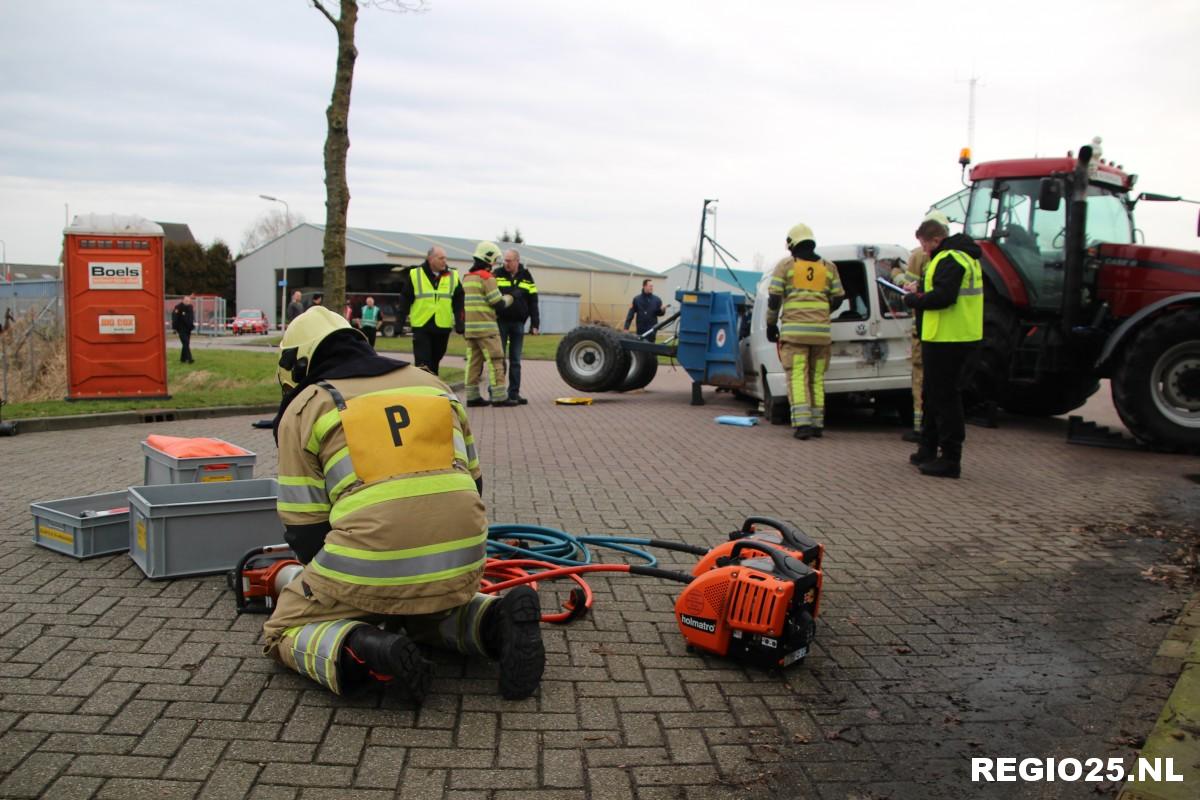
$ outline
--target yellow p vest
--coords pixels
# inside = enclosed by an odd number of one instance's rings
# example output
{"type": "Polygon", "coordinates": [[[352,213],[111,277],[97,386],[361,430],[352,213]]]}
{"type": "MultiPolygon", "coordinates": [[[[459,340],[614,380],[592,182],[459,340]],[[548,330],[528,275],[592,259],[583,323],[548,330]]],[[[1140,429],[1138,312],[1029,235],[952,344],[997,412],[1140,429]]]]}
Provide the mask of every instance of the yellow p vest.
{"type": "Polygon", "coordinates": [[[435,287],[421,267],[416,267],[411,271],[414,294],[414,301],[409,312],[411,328],[423,327],[432,317],[439,328],[451,329],[454,324],[452,301],[453,295],[459,285],[459,277],[456,270],[448,269],[447,276],[442,278],[435,287]]]}
{"type": "Polygon", "coordinates": [[[980,262],[960,251],[946,250],[937,254],[926,267],[924,277],[924,292],[930,292],[933,288],[935,275],[940,264],[952,257],[965,269],[957,300],[953,305],[943,309],[929,309],[922,312],[921,340],[929,342],[969,342],[982,340],[983,330],[983,278],[980,262]]]}

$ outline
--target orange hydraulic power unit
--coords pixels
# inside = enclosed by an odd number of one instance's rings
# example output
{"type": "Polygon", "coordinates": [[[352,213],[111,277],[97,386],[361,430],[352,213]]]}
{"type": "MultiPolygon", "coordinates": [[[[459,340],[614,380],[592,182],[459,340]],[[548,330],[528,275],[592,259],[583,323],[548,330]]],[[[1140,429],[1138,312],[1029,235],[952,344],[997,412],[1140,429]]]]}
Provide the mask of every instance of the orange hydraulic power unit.
{"type": "Polygon", "coordinates": [[[88,214],[76,216],[71,225],[64,230],[64,294],[67,348],[68,400],[124,398],[168,399],[164,301],[164,243],[162,226],[137,216],[88,214]]]}

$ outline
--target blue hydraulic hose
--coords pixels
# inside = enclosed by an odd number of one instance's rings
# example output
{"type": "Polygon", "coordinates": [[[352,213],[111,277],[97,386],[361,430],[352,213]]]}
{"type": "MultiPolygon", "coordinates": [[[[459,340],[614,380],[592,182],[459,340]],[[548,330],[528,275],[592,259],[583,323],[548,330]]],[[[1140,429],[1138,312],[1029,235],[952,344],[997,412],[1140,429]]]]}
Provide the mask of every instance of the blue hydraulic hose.
{"type": "Polygon", "coordinates": [[[585,565],[595,563],[589,546],[614,550],[647,562],[644,566],[655,567],[658,562],[657,558],[643,548],[651,545],[652,539],[637,537],[575,536],[564,531],[542,526],[522,524],[496,524],[489,526],[487,548],[489,557],[504,559],[526,558],[545,561],[563,566],[585,565]],[[512,540],[521,542],[524,546],[513,545],[512,540]]]}

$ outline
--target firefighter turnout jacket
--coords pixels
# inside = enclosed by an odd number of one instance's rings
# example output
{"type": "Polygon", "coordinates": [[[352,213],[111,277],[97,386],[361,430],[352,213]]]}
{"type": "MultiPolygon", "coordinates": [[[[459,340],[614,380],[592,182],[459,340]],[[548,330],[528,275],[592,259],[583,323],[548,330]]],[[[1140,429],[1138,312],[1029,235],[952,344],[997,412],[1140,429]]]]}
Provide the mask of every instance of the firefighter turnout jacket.
{"type": "Polygon", "coordinates": [[[818,256],[813,261],[788,256],[779,262],[773,272],[768,294],[781,300],[768,305],[767,325],[779,325],[779,342],[791,344],[826,345],[831,344],[830,309],[845,298],[836,265],[818,256]]]}
{"type": "Polygon", "coordinates": [[[492,335],[500,335],[497,323],[497,311],[513,304],[512,295],[502,295],[492,274],[486,267],[477,264],[462,279],[465,313],[465,338],[482,338],[492,335]]]}
{"type": "Polygon", "coordinates": [[[487,522],[479,490],[480,469],[465,409],[446,385],[422,369],[406,367],[383,375],[329,380],[307,386],[291,401],[279,420],[279,516],[290,531],[328,527],[324,542],[302,574],[303,583],[319,594],[365,611],[390,615],[428,614],[463,605],[472,599],[479,587],[485,558],[487,522]]]}

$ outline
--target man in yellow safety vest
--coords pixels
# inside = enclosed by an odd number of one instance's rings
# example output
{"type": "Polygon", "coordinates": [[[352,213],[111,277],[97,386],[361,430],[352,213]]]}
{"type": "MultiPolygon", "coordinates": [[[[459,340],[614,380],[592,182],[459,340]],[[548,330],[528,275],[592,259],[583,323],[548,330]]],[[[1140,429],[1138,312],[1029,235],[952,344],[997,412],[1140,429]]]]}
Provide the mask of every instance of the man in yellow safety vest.
{"type": "Polygon", "coordinates": [[[922,438],[918,450],[909,459],[924,475],[957,479],[960,475],[965,429],[962,388],[971,361],[982,338],[984,294],[982,269],[979,260],[981,250],[974,240],[965,234],[950,235],[948,227],[942,220],[926,218],[917,229],[916,236],[922,249],[930,258],[920,286],[915,282],[906,285],[905,305],[920,311],[921,348],[924,365],[922,438]]]}
{"type": "Polygon", "coordinates": [[[408,270],[400,285],[400,298],[398,306],[398,320],[402,321],[407,314],[412,331],[414,363],[436,375],[446,351],[451,331],[460,327],[463,319],[463,292],[457,271],[448,268],[447,255],[441,246],[433,246],[428,250],[425,262],[408,270]]]}

